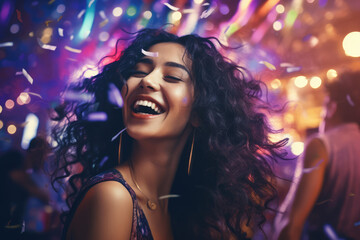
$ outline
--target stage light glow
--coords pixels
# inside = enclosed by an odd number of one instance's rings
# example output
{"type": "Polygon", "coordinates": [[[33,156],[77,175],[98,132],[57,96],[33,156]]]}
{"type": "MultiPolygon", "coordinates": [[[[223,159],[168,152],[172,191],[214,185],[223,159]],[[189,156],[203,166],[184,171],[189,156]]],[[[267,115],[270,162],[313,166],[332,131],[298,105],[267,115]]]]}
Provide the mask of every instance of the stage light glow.
{"type": "Polygon", "coordinates": [[[327,77],[330,81],[336,78],[337,76],[337,71],[333,69],[329,69],[326,74],[327,77]]]}
{"type": "Polygon", "coordinates": [[[2,129],[4,124],[3,125],[3,121],[1,119],[0,122],[0,129],[2,129]]]}
{"type": "Polygon", "coordinates": [[[95,16],[95,4],[94,3],[90,5],[91,1],[87,0],[89,6],[88,7],[86,10],[84,19],[81,27],[79,32],[77,36],[77,40],[79,41],[83,41],[84,40],[90,35],[94,20],[95,16]]]}
{"type": "Polygon", "coordinates": [[[281,22],[277,20],[277,22],[276,20],[273,24],[273,29],[276,31],[280,31],[283,27],[282,23],[281,22]]]}
{"type": "Polygon", "coordinates": [[[345,37],[342,44],[346,55],[352,57],[360,57],[360,32],[355,32],[357,31],[347,34],[345,37]]]}
{"type": "Polygon", "coordinates": [[[295,78],[294,83],[296,87],[300,88],[304,88],[308,83],[308,79],[304,76],[299,76],[295,78]]]}
{"type": "Polygon", "coordinates": [[[99,72],[94,66],[88,65],[86,66],[84,66],[81,71],[82,73],[83,71],[83,76],[86,78],[90,78],[98,74],[99,72]]]}
{"type": "Polygon", "coordinates": [[[315,76],[311,78],[310,81],[310,86],[314,89],[316,89],[320,87],[322,83],[322,79],[320,77],[316,76],[315,76]]]}
{"type": "Polygon", "coordinates": [[[127,15],[131,17],[135,15],[137,11],[135,7],[131,6],[127,9],[127,12],[126,10],[127,15]]]}
{"type": "Polygon", "coordinates": [[[3,109],[1,105],[0,106],[0,113],[1,113],[3,109]]]}
{"type": "Polygon", "coordinates": [[[179,21],[182,17],[182,14],[178,11],[176,11],[171,14],[171,19],[175,22],[179,21]]]}
{"type": "Polygon", "coordinates": [[[291,145],[291,151],[294,155],[298,156],[303,153],[304,149],[304,143],[302,142],[293,142],[291,145]]]}
{"type": "Polygon", "coordinates": [[[8,109],[12,109],[13,108],[15,104],[13,100],[9,99],[5,102],[5,107],[8,109]]]}
{"type": "Polygon", "coordinates": [[[122,15],[123,13],[123,9],[121,7],[117,7],[115,8],[114,8],[112,12],[113,16],[118,17],[122,15]]]}
{"type": "Polygon", "coordinates": [[[281,87],[281,81],[279,79],[275,79],[271,81],[270,85],[273,89],[277,89],[281,87]]]}
{"type": "Polygon", "coordinates": [[[282,4],[278,4],[276,7],[276,12],[279,14],[281,14],[285,12],[285,8],[282,4]]]}
{"type": "Polygon", "coordinates": [[[9,134],[13,134],[16,133],[17,128],[16,127],[16,126],[12,124],[8,126],[7,131],[9,134]]]}
{"type": "Polygon", "coordinates": [[[31,113],[29,114],[28,114],[25,120],[26,124],[24,128],[21,144],[21,147],[24,149],[28,149],[29,144],[32,138],[36,137],[39,124],[39,119],[35,114],[31,113]]]}
{"type": "Polygon", "coordinates": [[[149,20],[152,16],[152,15],[151,11],[145,11],[143,14],[144,18],[149,20]]]}

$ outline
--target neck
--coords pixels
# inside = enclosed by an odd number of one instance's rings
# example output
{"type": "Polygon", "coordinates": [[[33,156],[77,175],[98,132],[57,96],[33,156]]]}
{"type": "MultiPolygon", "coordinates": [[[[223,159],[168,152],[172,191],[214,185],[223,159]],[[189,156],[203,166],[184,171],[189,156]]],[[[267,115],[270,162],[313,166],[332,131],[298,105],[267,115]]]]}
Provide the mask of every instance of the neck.
{"type": "Polygon", "coordinates": [[[191,130],[189,128],[180,138],[172,139],[150,140],[134,141],[133,147],[130,162],[131,160],[133,171],[133,177],[145,195],[151,199],[158,199],[158,197],[169,194],[171,190],[172,185],[183,149],[191,130]]]}

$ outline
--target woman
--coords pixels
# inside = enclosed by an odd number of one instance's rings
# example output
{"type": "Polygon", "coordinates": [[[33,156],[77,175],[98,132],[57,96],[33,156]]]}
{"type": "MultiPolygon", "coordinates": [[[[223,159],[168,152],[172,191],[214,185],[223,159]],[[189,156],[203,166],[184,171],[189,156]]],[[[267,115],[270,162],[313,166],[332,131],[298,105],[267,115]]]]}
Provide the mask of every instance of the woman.
{"type": "Polygon", "coordinates": [[[222,56],[217,50],[211,39],[192,35],[178,37],[162,30],[145,29],[138,32],[135,38],[116,61],[105,66],[100,74],[73,87],[77,91],[95,95],[95,101],[85,103],[68,103],[58,110],[58,119],[62,125],[54,133],[58,142],[57,153],[58,169],[53,176],[59,180],[68,177],[73,191],[67,199],[71,209],[67,216],[64,232],[64,239],[238,239],[245,239],[249,237],[252,225],[264,222],[264,212],[268,202],[274,198],[275,190],[271,183],[273,175],[268,160],[274,158],[285,141],[272,144],[267,135],[271,130],[267,125],[265,115],[259,112],[261,95],[260,82],[252,79],[247,80],[243,69],[222,56]],[[122,110],[109,102],[108,90],[119,88],[124,101],[122,110]],[[89,122],[89,115],[93,110],[107,114],[107,122],[89,122]],[[110,141],[116,134],[126,128],[115,141],[110,141]],[[79,165],[77,172],[70,171],[79,165]]]}

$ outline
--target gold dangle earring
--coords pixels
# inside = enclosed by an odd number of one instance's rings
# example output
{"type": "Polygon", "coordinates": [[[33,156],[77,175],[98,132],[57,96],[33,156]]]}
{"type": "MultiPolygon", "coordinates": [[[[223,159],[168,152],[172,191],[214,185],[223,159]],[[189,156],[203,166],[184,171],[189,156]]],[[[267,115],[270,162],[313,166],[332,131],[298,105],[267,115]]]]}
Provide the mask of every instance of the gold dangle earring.
{"type": "Polygon", "coordinates": [[[190,175],[191,169],[192,157],[194,144],[195,134],[195,130],[194,128],[193,134],[191,148],[189,157],[188,166],[188,176],[190,175]]]}
{"type": "Polygon", "coordinates": [[[119,140],[118,155],[118,165],[120,165],[121,155],[122,140],[122,136],[123,132],[127,129],[125,128],[123,129],[117,134],[120,135],[119,140]]]}

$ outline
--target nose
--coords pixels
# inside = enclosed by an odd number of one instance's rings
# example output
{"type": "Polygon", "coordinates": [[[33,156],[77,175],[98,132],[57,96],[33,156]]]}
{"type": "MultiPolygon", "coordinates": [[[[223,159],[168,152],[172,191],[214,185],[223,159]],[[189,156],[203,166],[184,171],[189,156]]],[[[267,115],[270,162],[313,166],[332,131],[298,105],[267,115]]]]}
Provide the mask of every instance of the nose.
{"type": "Polygon", "coordinates": [[[161,75],[157,70],[156,72],[155,70],[151,72],[144,77],[142,79],[140,83],[140,88],[149,89],[155,91],[159,90],[160,88],[160,83],[159,79],[161,79],[161,75]]]}

